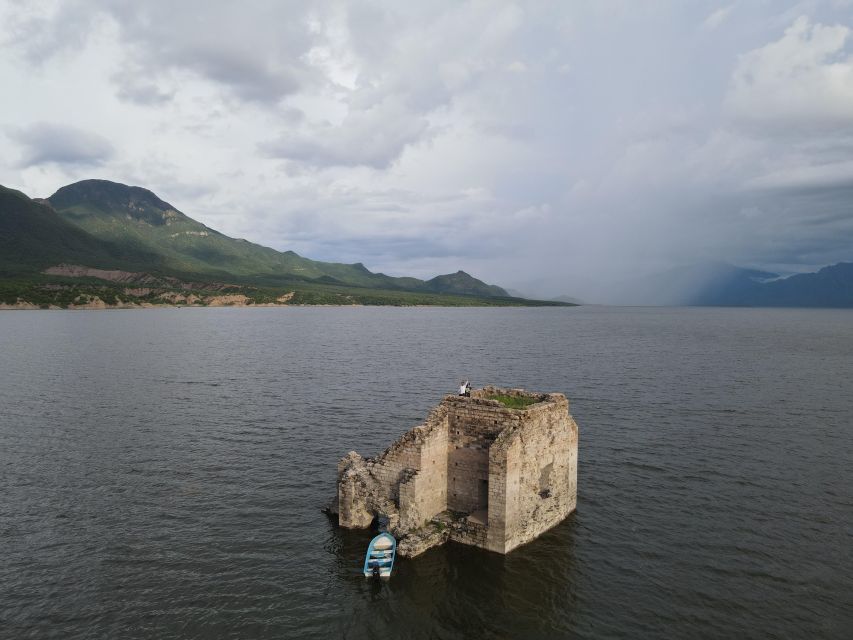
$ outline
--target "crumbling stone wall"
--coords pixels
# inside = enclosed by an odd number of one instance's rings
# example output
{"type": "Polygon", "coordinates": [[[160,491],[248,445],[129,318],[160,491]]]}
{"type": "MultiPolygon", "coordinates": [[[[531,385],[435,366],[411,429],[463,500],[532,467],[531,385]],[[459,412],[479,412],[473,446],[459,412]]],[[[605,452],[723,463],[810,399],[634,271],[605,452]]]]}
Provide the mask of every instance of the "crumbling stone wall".
{"type": "Polygon", "coordinates": [[[534,394],[523,391],[488,387],[473,391],[470,397],[447,396],[423,424],[409,431],[375,459],[364,459],[353,451],[340,461],[338,469],[338,510],[340,526],[355,528],[369,526],[375,516],[387,516],[391,532],[401,539],[400,555],[413,555],[448,539],[505,553],[534,538],[561,521],[576,507],[578,427],[568,413],[569,405],[563,394],[534,394]],[[535,403],[523,409],[510,409],[488,397],[496,394],[515,395],[533,399],[535,403]]]}
{"type": "Polygon", "coordinates": [[[367,471],[366,463],[362,457],[355,452],[351,452],[338,463],[338,487],[337,504],[332,508],[337,511],[340,525],[349,528],[364,528],[370,526],[375,516],[376,512],[388,507],[391,502],[385,495],[382,489],[367,471]]]}
{"type": "Polygon", "coordinates": [[[413,428],[376,458],[366,460],[352,451],[340,461],[338,468],[338,513],[341,526],[352,528],[362,528],[370,525],[375,516],[388,517],[392,527],[409,529],[421,525],[434,515],[446,509],[447,479],[447,411],[441,404],[428,417],[424,424],[413,428]]]}

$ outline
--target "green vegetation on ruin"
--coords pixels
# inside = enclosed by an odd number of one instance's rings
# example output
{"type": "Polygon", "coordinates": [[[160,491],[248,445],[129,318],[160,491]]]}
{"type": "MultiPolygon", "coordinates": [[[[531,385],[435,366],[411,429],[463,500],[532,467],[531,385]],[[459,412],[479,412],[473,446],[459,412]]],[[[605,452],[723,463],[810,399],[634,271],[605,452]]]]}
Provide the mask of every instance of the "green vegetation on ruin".
{"type": "Polygon", "coordinates": [[[487,396],[487,399],[500,401],[506,407],[514,409],[523,409],[538,402],[537,399],[526,396],[513,396],[501,394],[491,395],[487,396]]]}

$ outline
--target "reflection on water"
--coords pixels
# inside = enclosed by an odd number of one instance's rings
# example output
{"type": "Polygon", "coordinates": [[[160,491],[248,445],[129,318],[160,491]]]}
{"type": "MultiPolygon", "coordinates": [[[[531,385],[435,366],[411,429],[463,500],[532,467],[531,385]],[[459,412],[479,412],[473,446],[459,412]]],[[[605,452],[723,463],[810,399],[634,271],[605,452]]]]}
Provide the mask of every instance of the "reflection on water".
{"type": "Polygon", "coordinates": [[[0,314],[0,482],[0,627],[5,638],[228,637],[312,638],[797,637],[847,638],[853,625],[849,596],[853,589],[853,482],[850,378],[853,373],[853,315],[845,311],[718,309],[291,309],[162,310],[115,312],[14,312],[0,314]],[[341,530],[320,510],[334,490],[336,460],[350,449],[373,455],[415,424],[464,376],[475,382],[566,392],[580,427],[579,510],[554,529],[506,557],[450,543],[413,560],[399,559],[389,581],[365,580],[359,571],[371,532],[341,530]]]}

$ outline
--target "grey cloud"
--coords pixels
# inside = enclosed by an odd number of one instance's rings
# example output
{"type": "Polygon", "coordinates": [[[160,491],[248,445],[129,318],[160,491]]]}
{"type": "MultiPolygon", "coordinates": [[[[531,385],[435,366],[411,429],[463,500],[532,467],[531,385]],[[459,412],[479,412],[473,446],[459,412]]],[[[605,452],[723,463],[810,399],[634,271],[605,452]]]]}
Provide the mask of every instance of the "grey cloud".
{"type": "Polygon", "coordinates": [[[419,194],[392,190],[375,191],[359,188],[336,189],[332,179],[324,189],[290,188],[274,200],[253,202],[251,209],[240,209],[240,203],[225,206],[241,213],[237,217],[246,225],[232,230],[234,234],[277,247],[285,247],[314,258],[336,261],[363,262],[371,268],[388,268],[397,273],[412,273],[412,261],[436,264],[444,260],[447,265],[461,264],[466,260],[495,255],[506,240],[506,227],[499,221],[491,224],[478,213],[476,204],[457,196],[426,198],[419,194]],[[476,246],[470,246],[470,238],[476,238],[476,246]]]}
{"type": "Polygon", "coordinates": [[[775,171],[758,176],[747,181],[744,186],[749,189],[759,189],[785,191],[800,191],[804,189],[823,190],[853,185],[853,161],[844,161],[815,164],[803,164],[775,171]]]}
{"type": "Polygon", "coordinates": [[[112,76],[112,80],[117,88],[117,97],[122,100],[145,106],[154,106],[165,103],[173,99],[174,91],[163,89],[158,84],[147,77],[145,71],[141,69],[130,69],[125,68],[112,76]]]}
{"type": "Polygon", "coordinates": [[[458,253],[445,245],[432,239],[424,240],[402,236],[392,236],[385,238],[365,238],[355,246],[350,239],[335,240],[326,233],[306,235],[298,238],[288,237],[288,241],[298,240],[300,248],[304,253],[324,260],[350,262],[363,262],[371,264],[388,261],[415,260],[426,257],[433,258],[445,258],[458,257],[458,253]]]}
{"type": "MultiPolygon", "coordinates": [[[[725,260],[753,267],[784,265],[816,266],[853,255],[849,188],[853,165],[853,34],[849,10],[828,2],[688,3],[666,0],[638,10],[635,3],[345,3],[88,0],[64,0],[56,12],[32,19],[21,2],[13,48],[39,62],[45,85],[61,83],[76,57],[108,52],[116,64],[103,60],[101,85],[77,65],[88,92],[81,100],[116,123],[110,134],[123,157],[108,168],[165,195],[177,185],[215,184],[215,192],[183,190],[181,209],[224,231],[318,258],[358,261],[393,272],[473,270],[477,275],[506,286],[542,283],[536,294],[570,294],[591,300],[626,273],[663,270],[694,260],[725,260]]],[[[43,89],[13,100],[36,119],[92,129],[86,110],[46,109],[43,89]]],[[[31,86],[25,65],[6,69],[20,87],[31,86]]],[[[29,158],[37,162],[62,154],[43,154],[21,137],[29,158]]],[[[92,144],[77,144],[77,157],[97,161],[92,144]]]]}
{"type": "Polygon", "coordinates": [[[259,58],[256,52],[236,49],[224,50],[212,44],[202,46],[176,46],[158,56],[157,61],[166,65],[190,69],[215,82],[227,86],[238,96],[247,100],[265,102],[275,102],[286,95],[295,92],[299,87],[297,65],[268,63],[259,58]]]}
{"type": "Polygon", "coordinates": [[[9,136],[23,147],[20,166],[27,167],[49,163],[64,165],[99,165],[114,156],[114,148],[108,140],[98,134],[63,125],[42,122],[33,124],[27,127],[10,131],[9,136]]]}
{"type": "Polygon", "coordinates": [[[231,91],[237,96],[248,101],[275,102],[299,89],[309,79],[302,56],[313,46],[314,37],[305,26],[308,15],[317,9],[310,3],[281,3],[270,0],[256,0],[239,4],[189,0],[178,5],[166,0],[153,0],[143,3],[126,0],[66,0],[52,14],[29,16],[24,10],[16,21],[15,33],[11,41],[24,49],[30,60],[44,61],[63,51],[83,49],[96,27],[107,21],[116,26],[127,56],[123,64],[151,82],[133,83],[119,75],[114,77],[121,98],[142,103],[157,103],[170,93],[153,90],[154,81],[163,74],[174,70],[191,72],[231,91]]]}
{"type": "Polygon", "coordinates": [[[495,123],[482,123],[481,128],[485,134],[499,136],[517,140],[527,140],[535,135],[532,127],[528,125],[503,122],[495,123]]]}
{"type": "Polygon", "coordinates": [[[96,12],[89,11],[75,2],[56,5],[53,13],[44,13],[45,5],[35,10],[26,3],[22,3],[6,8],[4,30],[0,44],[7,46],[9,51],[17,49],[28,62],[40,65],[61,53],[71,50],[81,50],[90,34],[96,12]]]}
{"type": "Polygon", "coordinates": [[[406,147],[422,139],[429,132],[429,123],[423,118],[408,112],[399,105],[380,104],[365,111],[350,113],[339,126],[328,125],[322,128],[316,127],[306,132],[297,131],[284,134],[276,139],[259,143],[259,149],[270,156],[300,161],[315,166],[367,166],[383,170],[397,159],[406,147]]]}
{"type": "Polygon", "coordinates": [[[275,103],[313,80],[303,58],[318,39],[306,26],[313,11],[322,12],[322,4],[315,7],[310,3],[282,3],[271,0],[257,0],[241,3],[214,3],[198,0],[182,3],[179,7],[167,0],[155,0],[143,3],[127,0],[104,3],[104,8],[119,26],[123,37],[132,45],[128,52],[132,60],[153,74],[172,69],[189,71],[230,90],[241,99],[266,103],[275,103]]]}

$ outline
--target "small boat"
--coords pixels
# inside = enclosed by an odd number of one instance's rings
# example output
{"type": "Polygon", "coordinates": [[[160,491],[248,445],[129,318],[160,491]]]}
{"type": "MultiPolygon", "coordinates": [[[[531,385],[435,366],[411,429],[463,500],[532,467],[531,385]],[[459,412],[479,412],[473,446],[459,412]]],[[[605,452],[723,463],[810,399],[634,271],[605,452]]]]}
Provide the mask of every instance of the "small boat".
{"type": "Polygon", "coordinates": [[[392,570],[396,552],[396,539],[390,534],[384,531],[372,539],[369,545],[365,559],[363,570],[365,577],[377,576],[384,577],[390,577],[392,570]]]}

